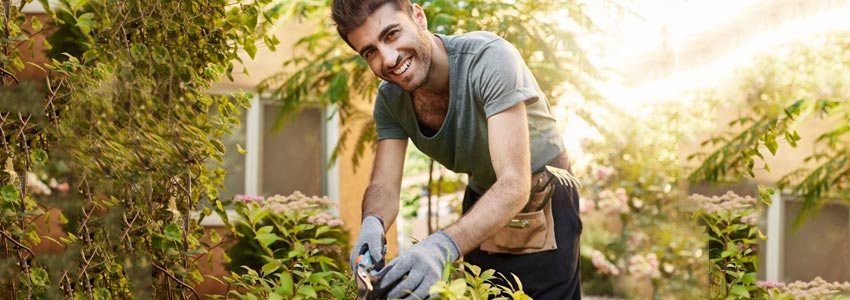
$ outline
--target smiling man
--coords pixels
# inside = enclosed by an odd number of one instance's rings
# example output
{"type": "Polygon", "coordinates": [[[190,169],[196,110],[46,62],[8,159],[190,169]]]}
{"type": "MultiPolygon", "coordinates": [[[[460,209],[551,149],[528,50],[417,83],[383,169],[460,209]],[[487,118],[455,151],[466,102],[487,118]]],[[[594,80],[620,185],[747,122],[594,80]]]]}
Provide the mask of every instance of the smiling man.
{"type": "Polygon", "coordinates": [[[574,185],[567,182],[569,162],[547,99],[515,47],[493,33],[475,32],[453,36],[436,35],[427,30],[427,20],[421,7],[406,0],[334,0],[332,10],[339,34],[368,64],[373,72],[382,79],[374,109],[378,141],[371,179],[362,204],[362,226],[351,257],[352,269],[358,255],[369,253],[379,261],[383,260],[383,235],[398,215],[400,186],[408,138],[424,153],[453,171],[469,175],[469,183],[463,199],[463,216],[455,223],[429,236],[402,253],[384,268],[378,289],[386,289],[390,298],[418,299],[427,298],[429,289],[440,277],[445,263],[463,258],[468,262],[506,275],[515,274],[521,279],[525,291],[535,299],[580,299],[579,242],[582,226],[578,211],[578,196],[574,185]]]}

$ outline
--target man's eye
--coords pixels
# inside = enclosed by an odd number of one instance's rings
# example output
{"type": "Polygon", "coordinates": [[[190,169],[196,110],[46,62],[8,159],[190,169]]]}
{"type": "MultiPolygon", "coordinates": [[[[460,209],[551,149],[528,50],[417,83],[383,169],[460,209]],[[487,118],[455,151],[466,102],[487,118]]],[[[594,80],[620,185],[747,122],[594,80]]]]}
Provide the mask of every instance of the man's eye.
{"type": "Polygon", "coordinates": [[[366,50],[368,51],[363,52],[362,56],[365,58],[369,58],[373,53],[375,51],[371,50],[366,50]]]}
{"type": "Polygon", "coordinates": [[[394,30],[390,31],[387,35],[387,39],[393,39],[396,35],[398,32],[398,30],[394,30]]]}

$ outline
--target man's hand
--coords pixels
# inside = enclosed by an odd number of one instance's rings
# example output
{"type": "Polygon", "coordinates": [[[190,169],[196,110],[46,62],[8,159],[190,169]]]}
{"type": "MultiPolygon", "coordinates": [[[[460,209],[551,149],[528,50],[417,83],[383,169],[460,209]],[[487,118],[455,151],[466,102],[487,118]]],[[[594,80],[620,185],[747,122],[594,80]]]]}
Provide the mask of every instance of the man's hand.
{"type": "Polygon", "coordinates": [[[447,260],[454,261],[460,256],[459,249],[455,241],[445,232],[438,231],[402,253],[385,267],[386,272],[380,281],[380,288],[385,289],[392,287],[388,294],[389,299],[426,299],[431,286],[440,279],[447,260]]]}
{"type": "Polygon", "coordinates": [[[367,249],[372,258],[372,262],[376,264],[376,269],[380,269],[383,267],[384,259],[384,247],[385,241],[383,221],[378,216],[372,215],[368,215],[363,219],[358,239],[355,244],[350,259],[350,263],[352,270],[356,273],[357,264],[355,261],[357,257],[367,251],[367,249]]]}

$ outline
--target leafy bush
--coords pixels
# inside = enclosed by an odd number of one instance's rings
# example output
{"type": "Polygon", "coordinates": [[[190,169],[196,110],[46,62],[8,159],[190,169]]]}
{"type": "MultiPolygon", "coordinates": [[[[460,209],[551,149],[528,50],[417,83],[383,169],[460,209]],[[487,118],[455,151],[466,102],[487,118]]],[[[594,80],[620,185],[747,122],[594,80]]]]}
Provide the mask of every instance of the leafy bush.
{"type": "MultiPolygon", "coordinates": [[[[756,273],[758,260],[756,248],[760,239],[767,239],[756,225],[758,219],[757,200],[750,196],[742,197],[730,191],[724,195],[711,197],[694,194],[689,198],[700,205],[700,209],[694,213],[694,217],[702,221],[707,228],[709,237],[710,281],[710,299],[754,299],[764,296],[764,290],[757,285],[756,273]]],[[[761,199],[769,199],[768,195],[764,195],[761,199]]]]}
{"type": "Polygon", "coordinates": [[[333,203],[327,197],[306,196],[298,191],[288,196],[259,197],[239,195],[233,205],[238,217],[226,224],[238,242],[226,252],[232,259],[230,263],[231,276],[225,280],[237,288],[228,292],[227,297],[234,296],[240,299],[351,299],[355,293],[352,277],[344,272],[349,269],[347,258],[347,234],[342,228],[342,221],[329,215],[327,211],[333,203]]]}

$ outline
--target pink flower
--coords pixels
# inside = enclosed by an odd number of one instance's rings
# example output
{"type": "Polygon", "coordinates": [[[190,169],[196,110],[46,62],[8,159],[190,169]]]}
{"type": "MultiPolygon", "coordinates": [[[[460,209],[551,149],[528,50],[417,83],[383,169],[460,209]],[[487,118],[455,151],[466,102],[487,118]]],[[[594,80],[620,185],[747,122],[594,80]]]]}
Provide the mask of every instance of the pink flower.
{"type": "Polygon", "coordinates": [[[67,193],[68,192],[70,188],[68,183],[66,182],[67,183],[62,183],[57,186],[57,188],[60,192],[65,193],[67,193]]]}
{"type": "Polygon", "coordinates": [[[786,286],[784,282],[761,281],[757,281],[757,286],[767,289],[779,288],[783,288],[786,286]]]}
{"type": "Polygon", "coordinates": [[[584,198],[580,198],[579,201],[579,206],[580,212],[586,212],[592,210],[596,208],[596,204],[592,200],[588,200],[584,198]]]}
{"type": "Polygon", "coordinates": [[[740,223],[754,225],[757,223],[758,219],[759,216],[757,212],[754,212],[746,216],[741,217],[740,221],[742,222],[740,223]]]}
{"type": "Polygon", "coordinates": [[[35,194],[51,195],[51,191],[50,187],[39,179],[36,174],[31,172],[27,172],[27,185],[31,190],[35,194]]]}
{"type": "Polygon", "coordinates": [[[235,196],[235,201],[246,203],[259,202],[263,201],[265,199],[261,196],[255,196],[240,194],[235,196]]]}
{"type": "Polygon", "coordinates": [[[608,261],[600,251],[594,250],[591,257],[593,265],[602,273],[605,274],[619,275],[620,271],[612,262],[608,261]]]}

